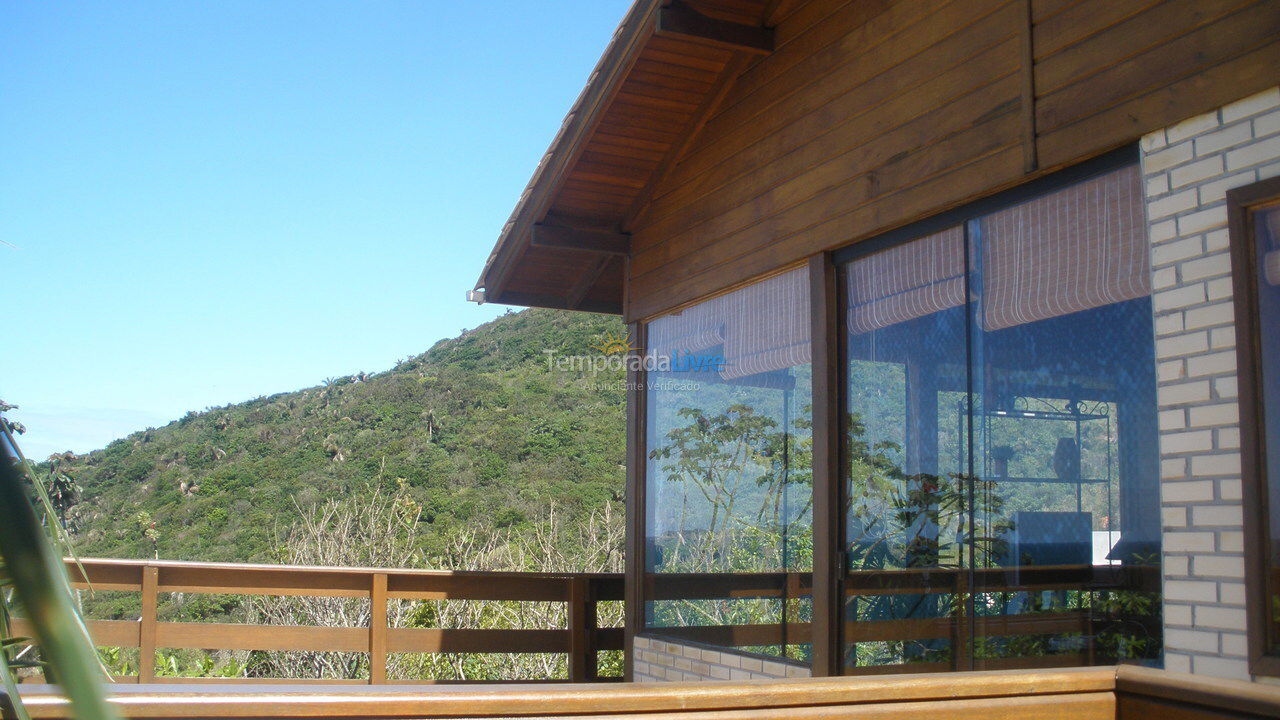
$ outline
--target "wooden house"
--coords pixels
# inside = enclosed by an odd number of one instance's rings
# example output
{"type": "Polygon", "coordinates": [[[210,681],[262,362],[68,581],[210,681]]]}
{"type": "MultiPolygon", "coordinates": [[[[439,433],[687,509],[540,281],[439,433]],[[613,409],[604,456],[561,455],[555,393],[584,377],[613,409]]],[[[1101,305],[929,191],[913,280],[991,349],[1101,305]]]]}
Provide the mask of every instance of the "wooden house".
{"type": "Polygon", "coordinates": [[[626,667],[632,679],[715,679],[1137,664],[1242,680],[1280,674],[1280,469],[1280,68],[1280,3],[1267,0],[639,0],[630,9],[505,226],[472,296],[485,302],[620,314],[630,328],[626,667]]]}

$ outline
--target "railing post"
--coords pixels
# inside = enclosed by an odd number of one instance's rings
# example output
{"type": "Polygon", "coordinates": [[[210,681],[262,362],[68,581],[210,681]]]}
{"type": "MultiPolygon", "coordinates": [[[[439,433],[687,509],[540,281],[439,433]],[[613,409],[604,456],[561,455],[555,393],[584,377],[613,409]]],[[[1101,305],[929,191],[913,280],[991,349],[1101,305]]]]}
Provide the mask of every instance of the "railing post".
{"type": "Polygon", "coordinates": [[[387,586],[388,578],[386,573],[376,573],[372,575],[370,594],[371,605],[369,642],[370,684],[384,684],[387,679],[387,586]]]}
{"type": "Polygon", "coordinates": [[[594,598],[589,590],[587,577],[575,576],[569,582],[568,617],[568,631],[570,636],[569,651],[569,669],[570,681],[575,682],[595,681],[597,674],[597,663],[594,641],[596,618],[594,598]]]}
{"type": "Polygon", "coordinates": [[[157,625],[158,583],[158,568],[153,565],[144,565],[141,570],[141,607],[139,633],[139,652],[138,683],[150,683],[155,681],[155,660],[157,625]]]}

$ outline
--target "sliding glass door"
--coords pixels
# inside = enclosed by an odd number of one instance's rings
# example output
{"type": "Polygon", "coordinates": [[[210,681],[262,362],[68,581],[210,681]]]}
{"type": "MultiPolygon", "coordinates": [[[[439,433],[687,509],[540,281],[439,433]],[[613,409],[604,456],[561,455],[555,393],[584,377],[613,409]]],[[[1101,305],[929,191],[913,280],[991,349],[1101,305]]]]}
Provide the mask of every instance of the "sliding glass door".
{"type": "Polygon", "coordinates": [[[1159,657],[1159,538],[1154,361],[1148,264],[1138,171],[1131,165],[999,207],[953,216],[954,223],[884,249],[855,255],[842,268],[846,416],[843,423],[844,518],[841,648],[847,674],[1090,664],[1159,657]]]}

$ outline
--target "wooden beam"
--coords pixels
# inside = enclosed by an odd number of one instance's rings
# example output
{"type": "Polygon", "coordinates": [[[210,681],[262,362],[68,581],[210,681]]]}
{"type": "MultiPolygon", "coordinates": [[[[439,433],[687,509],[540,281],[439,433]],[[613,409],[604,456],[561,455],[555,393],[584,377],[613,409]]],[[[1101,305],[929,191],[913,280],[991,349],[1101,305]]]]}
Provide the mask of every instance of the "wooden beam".
{"type": "Polygon", "coordinates": [[[812,675],[816,677],[839,675],[841,671],[841,640],[839,633],[844,598],[839,581],[844,575],[841,504],[840,449],[842,407],[838,291],[836,269],[829,254],[821,253],[810,257],[808,264],[811,302],[812,416],[812,458],[813,556],[812,675]]]}
{"type": "Polygon", "coordinates": [[[1024,172],[1029,173],[1035,172],[1039,166],[1036,147],[1036,124],[1034,67],[1035,63],[1033,14],[1031,0],[1021,0],[1022,5],[1019,29],[1021,52],[1021,93],[1020,98],[1023,127],[1024,159],[1024,172]]]}
{"type": "Polygon", "coordinates": [[[771,53],[774,48],[773,29],[726,21],[702,14],[682,0],[674,0],[659,11],[655,27],[655,35],[707,45],[729,50],[764,55],[771,53]]]}
{"type": "Polygon", "coordinates": [[[627,256],[630,251],[630,235],[601,229],[590,229],[566,227],[536,223],[531,227],[531,245],[535,247],[565,249],[610,255],[627,256]]]}
{"type": "Polygon", "coordinates": [[[614,261],[614,255],[601,255],[587,271],[583,273],[576,284],[569,292],[566,298],[566,304],[572,309],[578,309],[593,286],[594,286],[610,263],[614,261]]]}
{"type": "Polygon", "coordinates": [[[517,305],[527,307],[539,307],[555,309],[573,310],[618,315],[622,314],[622,304],[618,302],[598,301],[585,299],[580,301],[576,307],[570,307],[565,297],[558,295],[504,291],[500,296],[488,298],[488,303],[517,305]]]}
{"type": "MultiPolygon", "coordinates": [[[[647,505],[645,498],[646,430],[647,378],[642,366],[634,366],[627,369],[626,464],[625,519],[624,584],[624,677],[628,682],[634,680],[634,638],[643,630],[646,521],[645,512],[647,505]]],[[[628,324],[629,337],[636,353],[643,356],[647,346],[647,326],[639,321],[628,324]]]]}

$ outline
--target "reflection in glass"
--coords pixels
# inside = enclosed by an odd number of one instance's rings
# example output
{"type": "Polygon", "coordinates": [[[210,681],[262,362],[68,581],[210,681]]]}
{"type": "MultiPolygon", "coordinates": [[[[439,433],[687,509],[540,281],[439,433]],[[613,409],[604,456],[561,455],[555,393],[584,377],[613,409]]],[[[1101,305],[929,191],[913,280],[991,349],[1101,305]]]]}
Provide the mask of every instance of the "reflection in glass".
{"type": "Polygon", "coordinates": [[[1265,553],[1263,564],[1266,569],[1265,585],[1269,608],[1266,635],[1267,652],[1280,655],[1280,333],[1266,330],[1280,324],[1280,206],[1253,211],[1251,221],[1254,258],[1257,276],[1251,280],[1255,283],[1257,302],[1257,320],[1259,347],[1257,362],[1261,383],[1258,394],[1262,420],[1260,440],[1265,461],[1263,495],[1268,511],[1263,528],[1265,553]]]}
{"type": "Polygon", "coordinates": [[[803,270],[783,274],[649,323],[647,353],[660,368],[647,372],[646,629],[655,634],[807,660],[809,642],[792,631],[810,620],[809,584],[812,565],[812,457],[808,282],[803,270]]]}
{"type": "Polygon", "coordinates": [[[851,673],[1088,664],[1159,657],[1159,548],[1154,361],[1147,255],[1137,169],[1124,168],[911,242],[855,260],[843,269],[847,309],[846,560],[845,669],[851,673]]]}

